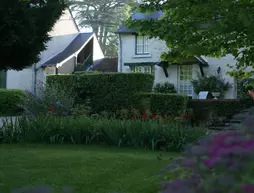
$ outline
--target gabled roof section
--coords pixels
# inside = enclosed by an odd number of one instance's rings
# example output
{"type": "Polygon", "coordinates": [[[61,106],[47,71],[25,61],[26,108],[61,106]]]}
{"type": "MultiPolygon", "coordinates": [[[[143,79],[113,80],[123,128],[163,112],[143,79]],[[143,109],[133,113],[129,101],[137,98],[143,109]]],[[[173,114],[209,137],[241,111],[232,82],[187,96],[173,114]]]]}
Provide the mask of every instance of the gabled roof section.
{"type": "Polygon", "coordinates": [[[50,41],[47,42],[46,46],[46,50],[40,53],[40,62],[37,64],[40,66],[46,62],[50,59],[57,55],[65,49],[78,35],[77,32],[76,34],[72,34],[66,35],[55,36],[51,37],[50,41]]]}
{"type": "MultiPolygon", "coordinates": [[[[144,13],[142,13],[134,12],[131,17],[132,20],[147,20],[151,19],[156,20],[162,16],[163,16],[163,12],[161,11],[154,11],[156,12],[152,12],[148,14],[144,13]]],[[[123,26],[120,26],[116,32],[117,33],[135,33],[137,32],[133,29],[131,29],[126,26],[122,25],[123,26]]]]}
{"type": "Polygon", "coordinates": [[[47,51],[49,50],[53,50],[50,52],[57,53],[51,56],[53,57],[47,58],[49,59],[43,61],[40,65],[41,67],[50,66],[56,66],[56,65],[64,60],[78,51],[86,44],[87,44],[92,37],[93,35],[93,33],[78,33],[80,34],[75,34],[75,36],[67,35],[60,37],[57,36],[52,38],[53,42],[54,42],[54,47],[49,45],[52,45],[53,43],[49,44],[47,51]],[[66,42],[64,44],[63,42],[64,38],[66,42]]]}

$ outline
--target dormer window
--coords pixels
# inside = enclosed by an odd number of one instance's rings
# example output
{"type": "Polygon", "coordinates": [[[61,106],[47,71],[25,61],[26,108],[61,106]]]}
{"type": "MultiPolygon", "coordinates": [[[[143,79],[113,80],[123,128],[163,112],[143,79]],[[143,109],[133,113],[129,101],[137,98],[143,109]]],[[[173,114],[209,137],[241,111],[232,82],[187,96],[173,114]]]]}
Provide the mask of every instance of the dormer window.
{"type": "Polygon", "coordinates": [[[138,36],[137,34],[136,39],[136,55],[142,55],[149,54],[148,49],[148,37],[146,36],[138,36]]]}

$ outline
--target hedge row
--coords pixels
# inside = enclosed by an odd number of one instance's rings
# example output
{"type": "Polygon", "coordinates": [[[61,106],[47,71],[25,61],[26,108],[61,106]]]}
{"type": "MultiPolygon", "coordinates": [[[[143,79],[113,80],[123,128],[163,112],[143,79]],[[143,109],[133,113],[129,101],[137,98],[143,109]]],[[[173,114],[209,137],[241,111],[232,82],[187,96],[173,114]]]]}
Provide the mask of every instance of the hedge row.
{"type": "Polygon", "coordinates": [[[236,113],[245,108],[253,105],[253,100],[249,99],[245,100],[227,99],[220,99],[216,100],[212,99],[208,100],[198,99],[193,99],[188,101],[188,108],[190,108],[193,110],[193,114],[196,121],[200,122],[204,122],[208,120],[211,116],[215,117],[216,116],[228,118],[230,118],[236,113]]]}
{"type": "Polygon", "coordinates": [[[22,102],[24,95],[24,91],[22,90],[0,89],[0,116],[11,116],[19,114],[22,110],[20,106],[22,102]]]}
{"type": "Polygon", "coordinates": [[[153,113],[167,114],[172,115],[179,116],[183,115],[186,111],[187,109],[188,97],[187,95],[173,94],[152,93],[151,93],[140,93],[138,95],[140,99],[141,108],[146,108],[150,109],[153,113]]]}
{"type": "Polygon", "coordinates": [[[109,111],[114,111],[119,109],[135,107],[138,102],[136,95],[136,93],[141,92],[151,92],[153,84],[154,78],[151,74],[136,73],[105,73],[101,74],[87,74],[65,75],[53,75],[47,77],[47,85],[52,86],[65,91],[70,95],[75,96],[75,100],[77,104],[84,104],[88,102],[93,112],[98,112],[106,110],[109,111]]]}

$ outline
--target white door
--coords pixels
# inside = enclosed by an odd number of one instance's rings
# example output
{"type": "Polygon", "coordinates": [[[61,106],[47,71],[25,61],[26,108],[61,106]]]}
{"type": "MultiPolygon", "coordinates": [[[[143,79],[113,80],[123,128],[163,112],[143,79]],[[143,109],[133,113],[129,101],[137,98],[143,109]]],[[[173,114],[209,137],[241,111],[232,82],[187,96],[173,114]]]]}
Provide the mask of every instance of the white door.
{"type": "Polygon", "coordinates": [[[185,94],[192,97],[193,95],[193,87],[191,82],[192,80],[192,65],[179,65],[179,71],[178,78],[179,76],[178,93],[181,94],[185,94]]]}

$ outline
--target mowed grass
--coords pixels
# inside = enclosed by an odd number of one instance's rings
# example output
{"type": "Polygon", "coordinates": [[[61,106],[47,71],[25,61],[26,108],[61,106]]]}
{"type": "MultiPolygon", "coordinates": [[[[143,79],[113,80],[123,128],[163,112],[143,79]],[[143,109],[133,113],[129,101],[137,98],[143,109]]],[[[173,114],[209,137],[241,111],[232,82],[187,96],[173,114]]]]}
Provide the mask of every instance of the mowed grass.
{"type": "Polygon", "coordinates": [[[0,192],[9,192],[14,189],[30,186],[43,185],[49,185],[54,187],[58,192],[62,186],[68,186],[72,187],[75,193],[111,193],[115,192],[130,193],[155,193],[159,191],[158,179],[157,175],[160,169],[167,165],[177,154],[163,153],[163,159],[158,159],[159,152],[145,150],[87,146],[73,146],[57,145],[53,146],[41,145],[0,145],[0,192]]]}

